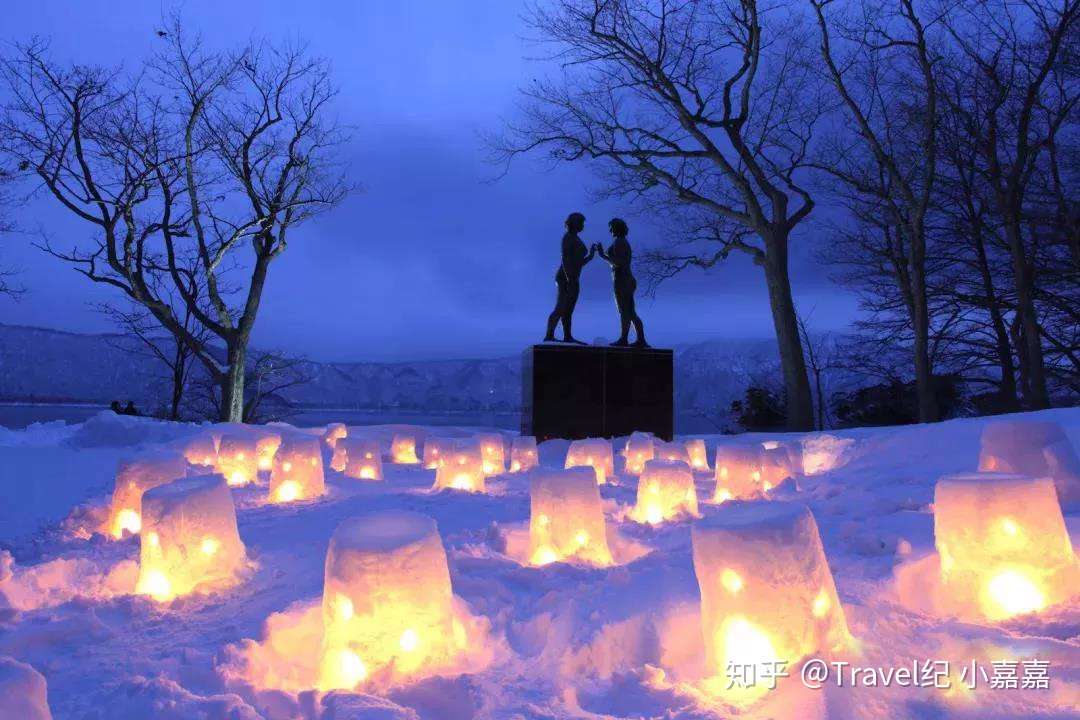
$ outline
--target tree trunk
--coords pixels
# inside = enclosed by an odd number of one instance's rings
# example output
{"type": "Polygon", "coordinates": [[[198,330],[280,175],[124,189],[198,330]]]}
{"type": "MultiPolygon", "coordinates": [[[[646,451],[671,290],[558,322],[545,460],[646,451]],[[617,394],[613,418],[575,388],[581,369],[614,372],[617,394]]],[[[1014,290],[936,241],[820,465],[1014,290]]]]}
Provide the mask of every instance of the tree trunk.
{"type": "Polygon", "coordinates": [[[823,395],[822,378],[822,372],[820,368],[815,367],[814,371],[816,392],[817,396],[817,430],[825,430],[825,403],[823,395]]]}
{"type": "Polygon", "coordinates": [[[243,413],[244,409],[244,385],[246,344],[235,342],[229,345],[227,351],[228,368],[221,382],[221,422],[244,423],[243,413]]]}
{"type": "Polygon", "coordinates": [[[924,268],[912,268],[912,277],[914,348],[914,358],[916,387],[918,406],[918,418],[920,423],[933,422],[939,419],[939,415],[933,382],[933,373],[929,350],[929,313],[927,305],[927,294],[925,285],[924,268]]]}
{"type": "Polygon", "coordinates": [[[812,431],[814,427],[814,417],[812,397],[791,289],[788,268],[787,235],[779,237],[766,238],[766,252],[763,262],[786,392],[787,429],[791,431],[812,431]]]}
{"type": "Polygon", "coordinates": [[[984,291],[995,337],[996,350],[1001,371],[1001,381],[999,387],[999,394],[1002,411],[1019,411],[1019,400],[1017,392],[1016,374],[1008,332],[997,296],[989,266],[984,240],[980,229],[977,225],[973,230],[973,238],[984,291]]]}
{"type": "Polygon", "coordinates": [[[1034,303],[1034,291],[1032,273],[1026,254],[1016,213],[1009,213],[1012,217],[1005,221],[1005,230],[1011,251],[1015,286],[1017,294],[1017,312],[1021,325],[1022,346],[1017,350],[1024,355],[1026,360],[1024,364],[1027,374],[1025,400],[1029,409],[1035,410],[1050,408],[1049,394],[1047,389],[1045,367],[1041,341],[1042,333],[1040,328],[1034,303]]]}

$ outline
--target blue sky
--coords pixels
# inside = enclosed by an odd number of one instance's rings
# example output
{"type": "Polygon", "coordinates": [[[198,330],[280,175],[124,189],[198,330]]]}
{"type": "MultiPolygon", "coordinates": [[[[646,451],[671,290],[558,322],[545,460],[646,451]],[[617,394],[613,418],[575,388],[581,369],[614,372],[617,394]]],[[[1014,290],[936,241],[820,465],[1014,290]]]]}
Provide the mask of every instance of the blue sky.
{"type": "MultiPolygon", "coordinates": [[[[511,355],[540,337],[552,302],[562,219],[573,209],[587,214],[586,243],[607,240],[606,220],[615,214],[629,219],[635,249],[663,240],[662,221],[639,216],[623,204],[590,202],[587,191],[594,181],[587,163],[553,170],[538,161],[516,162],[507,176],[492,182],[498,170],[485,162],[480,133],[499,129],[501,119],[512,115],[519,85],[546,72],[520,18],[523,3],[513,0],[424,1],[372,0],[306,3],[190,0],[181,4],[111,0],[36,0],[8,6],[0,38],[5,44],[38,35],[50,38],[56,59],[133,68],[155,50],[162,13],[174,9],[212,45],[229,45],[253,37],[306,41],[314,53],[330,59],[341,91],[335,113],[357,130],[346,150],[351,176],[365,187],[331,214],[294,231],[289,248],[272,270],[255,333],[254,343],[326,360],[406,359],[511,355]]],[[[735,255],[719,270],[680,277],[638,305],[652,343],[665,344],[721,337],[771,337],[772,327],[762,274],[746,257],[735,255]]],[[[0,298],[0,321],[87,332],[111,329],[92,306],[116,296],[29,246],[31,237],[15,235],[0,240],[4,260],[21,267],[27,294],[18,302],[0,298]]],[[[843,329],[854,317],[855,299],[831,283],[810,252],[820,231],[808,225],[793,240],[793,283],[799,308],[812,309],[816,329],[843,329]]],[[[586,268],[574,330],[582,339],[615,338],[618,326],[607,268],[599,262],[586,268]]],[[[23,228],[73,242],[89,237],[89,229],[70,219],[45,197],[20,208],[17,219],[23,228]]]]}

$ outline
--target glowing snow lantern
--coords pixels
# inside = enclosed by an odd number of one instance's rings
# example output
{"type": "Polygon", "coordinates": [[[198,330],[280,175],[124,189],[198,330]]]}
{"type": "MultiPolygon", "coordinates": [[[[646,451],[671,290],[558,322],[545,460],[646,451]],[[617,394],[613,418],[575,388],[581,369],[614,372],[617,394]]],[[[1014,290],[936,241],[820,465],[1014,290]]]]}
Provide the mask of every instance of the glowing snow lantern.
{"type": "Polygon", "coordinates": [[[646,463],[638,481],[637,503],[633,511],[633,517],[639,522],[656,524],[683,514],[698,515],[698,505],[693,473],[688,465],[680,461],[651,460],[646,463]]]}
{"type": "Polygon", "coordinates": [[[497,475],[506,472],[505,441],[501,434],[492,433],[477,435],[475,439],[479,446],[482,454],[485,474],[489,476],[497,475]]]}
{"type": "Polygon", "coordinates": [[[709,471],[707,450],[704,439],[690,439],[685,442],[685,447],[689,460],[689,464],[692,469],[696,471],[709,471]]]}
{"type": "Polygon", "coordinates": [[[531,470],[539,465],[538,452],[536,438],[532,436],[524,436],[520,435],[515,437],[512,442],[511,455],[510,472],[523,472],[531,470]]]}
{"type": "Polygon", "coordinates": [[[256,440],[252,435],[245,433],[230,433],[222,436],[218,450],[216,468],[218,473],[224,476],[229,486],[242,486],[257,480],[258,464],[258,458],[256,440]]]}
{"type": "Polygon", "coordinates": [[[479,445],[474,442],[466,442],[456,446],[444,456],[443,462],[436,469],[435,479],[433,490],[450,489],[471,492],[482,493],[486,491],[484,461],[479,445]]]}
{"type": "Polygon", "coordinates": [[[319,497],[325,492],[325,481],[319,440],[315,437],[303,435],[292,435],[284,438],[275,456],[270,480],[269,497],[271,502],[282,503],[319,497]]]}
{"type": "Polygon", "coordinates": [[[338,439],[335,451],[342,451],[345,456],[343,471],[346,477],[364,480],[383,481],[383,472],[381,455],[379,446],[376,440],[352,437],[338,439]]]}
{"type": "Polygon", "coordinates": [[[571,442],[567,454],[564,467],[568,468],[588,466],[594,468],[597,484],[605,484],[608,477],[614,475],[614,465],[612,445],[609,440],[602,438],[589,438],[571,442]]]}
{"type": "Polygon", "coordinates": [[[257,466],[259,471],[271,471],[273,464],[273,459],[282,441],[281,435],[275,432],[268,432],[260,435],[256,441],[257,466]]]}
{"type": "Polygon", "coordinates": [[[625,469],[628,474],[639,475],[644,468],[645,463],[655,457],[655,439],[651,434],[642,432],[634,432],[629,437],[623,452],[625,461],[625,469]]]}
{"type": "Polygon", "coordinates": [[[319,689],[353,689],[370,678],[387,674],[392,678],[413,674],[432,662],[447,660],[459,649],[461,631],[452,614],[452,592],[446,554],[434,519],[409,512],[391,511],[352,518],[339,525],[332,536],[326,559],[322,611],[324,627],[319,689]]]}
{"type": "Polygon", "coordinates": [[[124,532],[139,533],[142,525],[141,512],[141,502],[143,494],[150,489],[184,477],[187,471],[187,464],[183,455],[169,451],[153,453],[143,453],[133,458],[120,462],[116,476],[107,529],[113,537],[120,538],[124,532]]]}
{"type": "Polygon", "coordinates": [[[393,436],[391,447],[391,458],[393,463],[398,464],[416,464],[420,462],[416,452],[416,443],[414,435],[401,434],[397,434],[393,436]]]}
{"type": "Polygon", "coordinates": [[[797,504],[755,503],[726,507],[710,519],[695,524],[692,530],[693,562],[701,594],[701,616],[708,671],[714,676],[708,686],[736,703],[753,700],[768,689],[766,683],[746,688],[731,682],[731,670],[753,666],[753,677],[762,678],[767,670],[789,670],[805,657],[838,654],[848,646],[850,636],[813,515],[805,506],[797,504]]]}
{"type": "Polygon", "coordinates": [[[326,446],[331,449],[336,448],[337,442],[342,439],[348,436],[347,426],[342,423],[329,423],[326,427],[323,437],[323,441],[326,446]]]}
{"type": "Polygon", "coordinates": [[[148,490],[142,498],[143,527],[137,592],[148,595],[159,601],[167,601],[176,596],[188,594],[201,585],[219,583],[233,579],[245,560],[245,550],[238,533],[235,510],[231,493],[221,475],[206,475],[176,481],[148,490]]]}
{"type": "Polygon", "coordinates": [[[533,475],[530,485],[530,561],[536,565],[543,565],[569,558],[573,558],[599,565],[607,565],[613,561],[607,542],[602,502],[594,473],[582,467],[564,470],[540,471],[533,475]]]}
{"type": "Polygon", "coordinates": [[[976,615],[996,620],[1037,611],[1070,598],[1080,589],[1080,574],[1051,479],[994,473],[971,473],[942,477],[936,485],[934,506],[935,542],[939,554],[941,577],[946,603],[960,615],[976,615]]]}
{"type": "Polygon", "coordinates": [[[716,449],[714,474],[716,481],[713,502],[720,502],[733,499],[749,499],[757,497],[763,493],[762,450],[756,446],[728,445],[718,445],[716,449]]]}
{"type": "Polygon", "coordinates": [[[455,446],[455,440],[448,438],[429,437],[424,440],[423,459],[423,465],[425,469],[436,469],[439,465],[445,456],[453,450],[455,446]]]}
{"type": "Polygon", "coordinates": [[[680,443],[657,441],[655,444],[655,459],[659,459],[674,462],[680,461],[690,465],[690,458],[686,446],[680,443]]]}
{"type": "Polygon", "coordinates": [[[183,454],[189,463],[200,466],[211,467],[215,464],[217,452],[217,441],[212,433],[202,432],[187,440],[184,446],[183,454]]]}
{"type": "Polygon", "coordinates": [[[1016,421],[997,421],[987,425],[982,432],[978,470],[983,471],[1013,473],[1034,477],[1053,477],[1060,503],[1067,506],[1080,502],[1080,460],[1060,425],[1050,422],[1016,421]]]}

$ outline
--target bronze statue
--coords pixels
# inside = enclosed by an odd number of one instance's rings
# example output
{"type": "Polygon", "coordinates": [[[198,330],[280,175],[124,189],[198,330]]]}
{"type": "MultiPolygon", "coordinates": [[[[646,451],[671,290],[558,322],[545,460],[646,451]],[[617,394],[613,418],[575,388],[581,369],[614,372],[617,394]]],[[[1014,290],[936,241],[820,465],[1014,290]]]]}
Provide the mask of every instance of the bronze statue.
{"type": "Polygon", "coordinates": [[[562,239],[561,254],[561,263],[556,273],[557,297],[556,305],[548,320],[544,342],[557,341],[554,335],[556,326],[561,322],[563,329],[563,342],[586,344],[572,337],[572,316],[580,291],[580,276],[582,269],[595,255],[596,248],[587,249],[579,234],[584,228],[585,216],[578,212],[572,212],[565,221],[566,231],[562,239]]]}
{"type": "Polygon", "coordinates": [[[616,346],[627,346],[630,327],[633,323],[636,335],[635,347],[649,347],[645,339],[642,321],[636,312],[634,296],[637,284],[631,270],[632,250],[627,238],[628,232],[628,225],[621,218],[613,218],[609,223],[609,228],[613,241],[606,252],[600,244],[594,245],[592,249],[608,262],[612,270],[615,301],[620,315],[621,329],[620,338],[611,345],[616,346]]]}

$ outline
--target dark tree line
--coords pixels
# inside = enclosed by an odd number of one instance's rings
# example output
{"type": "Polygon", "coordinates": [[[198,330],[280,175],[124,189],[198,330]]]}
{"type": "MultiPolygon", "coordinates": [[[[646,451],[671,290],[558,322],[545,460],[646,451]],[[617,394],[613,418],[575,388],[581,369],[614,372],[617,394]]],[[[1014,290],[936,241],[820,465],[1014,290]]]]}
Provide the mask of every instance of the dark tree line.
{"type": "Polygon", "coordinates": [[[955,411],[957,386],[974,386],[983,411],[1048,408],[1053,397],[1080,397],[1080,200],[1080,122],[1080,0],[816,0],[768,7],[751,0],[559,0],[535,5],[529,23],[562,75],[525,87],[523,107],[494,145],[500,160],[540,150],[555,162],[590,160],[598,170],[602,194],[635,200],[643,212],[662,215],[680,231],[645,255],[645,268],[655,283],[692,268],[710,269],[734,251],[746,253],[763,269],[785,383],[780,402],[790,429],[809,429],[826,421],[825,371],[841,368],[877,379],[885,387],[914,387],[914,419],[931,422],[955,411]],[[816,353],[795,312],[788,267],[789,243],[806,235],[811,222],[820,237],[816,246],[839,282],[856,291],[865,310],[854,338],[830,340],[829,358],[816,353]],[[815,221],[819,202],[829,202],[835,211],[815,221]]]}

